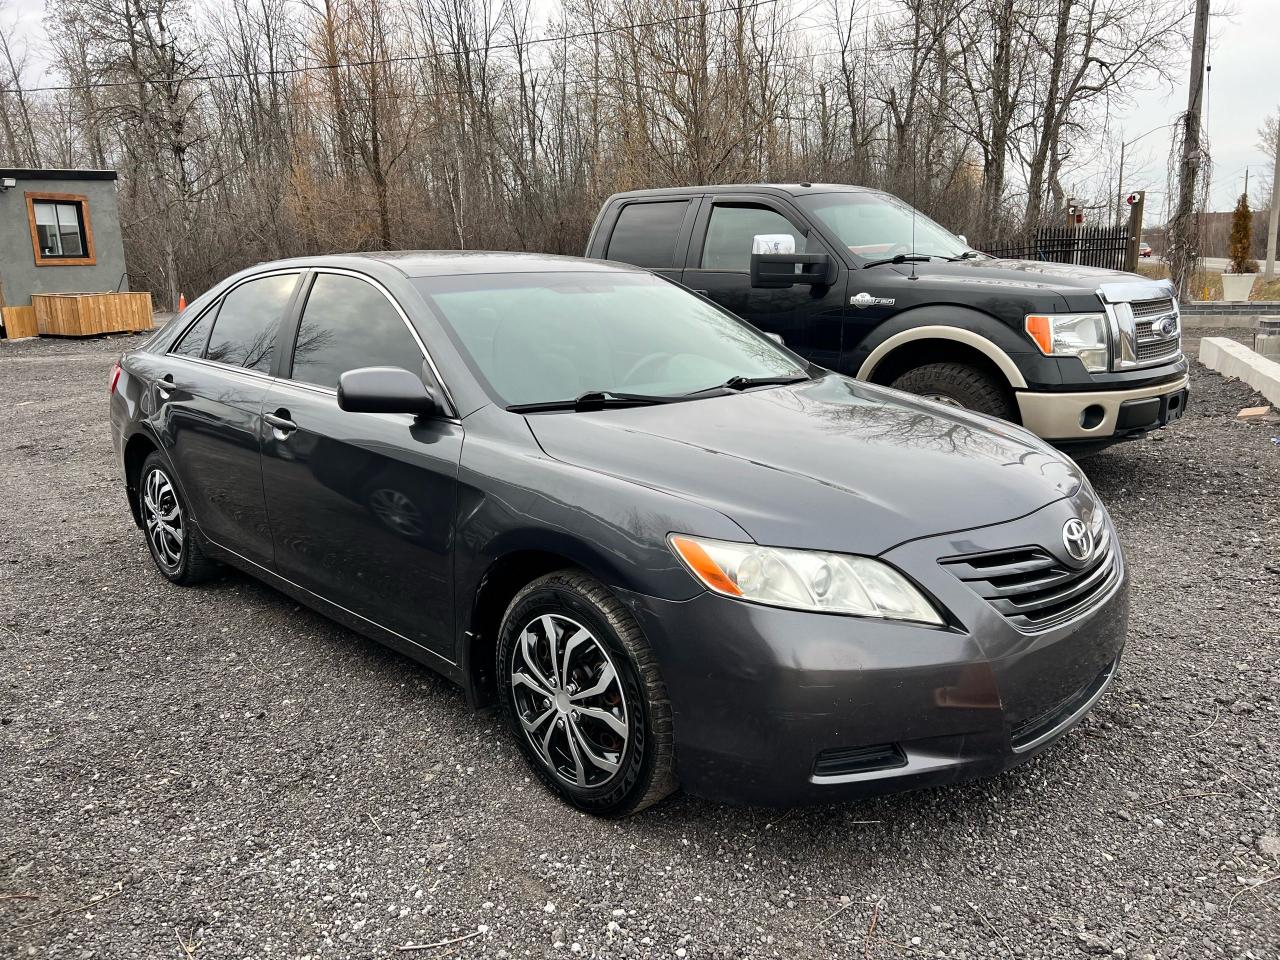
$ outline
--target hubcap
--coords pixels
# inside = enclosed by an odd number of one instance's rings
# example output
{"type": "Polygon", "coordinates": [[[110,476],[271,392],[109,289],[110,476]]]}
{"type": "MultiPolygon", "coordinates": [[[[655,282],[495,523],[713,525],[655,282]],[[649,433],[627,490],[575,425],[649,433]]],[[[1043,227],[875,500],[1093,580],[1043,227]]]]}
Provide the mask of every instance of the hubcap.
{"type": "Polygon", "coordinates": [[[145,528],[156,559],[167,570],[175,570],[181,563],[184,530],[181,510],[173,487],[167,475],[161,469],[153,469],[144,480],[142,501],[145,528]]]}
{"type": "Polygon", "coordinates": [[[579,787],[597,787],[618,773],[629,739],[629,717],[618,671],[606,647],[579,623],[558,614],[546,614],[528,623],[517,639],[511,656],[510,677],[516,713],[527,739],[545,767],[567,784],[579,787]]]}
{"type": "Polygon", "coordinates": [[[942,394],[921,394],[925,398],[941,404],[958,408],[965,409],[964,404],[953,397],[942,394]]]}

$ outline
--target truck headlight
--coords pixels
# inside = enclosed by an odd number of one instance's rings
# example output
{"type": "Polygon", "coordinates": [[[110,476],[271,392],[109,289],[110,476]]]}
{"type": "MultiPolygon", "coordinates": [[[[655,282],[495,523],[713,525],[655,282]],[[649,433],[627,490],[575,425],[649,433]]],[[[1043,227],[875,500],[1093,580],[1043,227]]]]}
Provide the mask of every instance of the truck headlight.
{"type": "Polygon", "coordinates": [[[762,604],[801,610],[903,620],[939,625],[944,622],[930,602],[904,576],[891,567],[872,558],[817,551],[765,547],[752,543],[728,542],[673,534],[669,540],[671,547],[699,581],[716,593],[762,604]]]}
{"type": "Polygon", "coordinates": [[[1025,327],[1028,334],[1045,356],[1077,356],[1090,372],[1105,372],[1108,368],[1108,342],[1106,317],[1101,313],[1049,315],[1028,315],[1025,319],[1025,327]]]}

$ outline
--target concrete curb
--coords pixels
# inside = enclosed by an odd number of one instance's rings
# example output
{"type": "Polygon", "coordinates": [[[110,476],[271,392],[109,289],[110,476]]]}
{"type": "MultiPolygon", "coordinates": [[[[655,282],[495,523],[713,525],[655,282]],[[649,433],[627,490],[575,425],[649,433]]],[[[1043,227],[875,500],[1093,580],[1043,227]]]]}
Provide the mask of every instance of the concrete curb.
{"type": "Polygon", "coordinates": [[[1251,386],[1269,400],[1273,405],[1280,406],[1280,364],[1261,355],[1231,339],[1218,337],[1206,337],[1201,340],[1199,359],[1201,363],[1225,376],[1238,378],[1251,386]]]}

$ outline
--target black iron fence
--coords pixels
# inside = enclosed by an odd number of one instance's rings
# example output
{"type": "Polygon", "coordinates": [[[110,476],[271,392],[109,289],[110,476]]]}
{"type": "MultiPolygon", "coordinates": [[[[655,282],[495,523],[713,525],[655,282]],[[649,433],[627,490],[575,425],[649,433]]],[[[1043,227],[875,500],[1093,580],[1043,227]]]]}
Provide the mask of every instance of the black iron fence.
{"type": "Polygon", "coordinates": [[[1042,228],[1029,238],[974,244],[975,249],[1000,258],[1044,261],[1092,266],[1120,270],[1126,269],[1130,238],[1127,226],[1084,226],[1076,227],[1042,228]]]}

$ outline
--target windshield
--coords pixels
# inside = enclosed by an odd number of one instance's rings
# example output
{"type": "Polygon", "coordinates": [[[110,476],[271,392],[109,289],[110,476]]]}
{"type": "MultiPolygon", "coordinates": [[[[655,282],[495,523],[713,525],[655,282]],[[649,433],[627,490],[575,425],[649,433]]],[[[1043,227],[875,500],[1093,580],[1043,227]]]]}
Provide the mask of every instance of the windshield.
{"type": "Polygon", "coordinates": [[[795,200],[805,211],[819,220],[852,252],[860,257],[872,259],[904,254],[956,257],[970,249],[961,239],[894,196],[876,193],[834,193],[798,196],[795,200]]]}
{"type": "Polygon", "coordinates": [[[564,272],[419,278],[414,284],[439,317],[469,366],[496,399],[505,406],[570,401],[590,391],[677,397],[713,388],[735,378],[804,377],[806,372],[797,358],[745,324],[673,284],[645,273],[603,272],[564,272]]]}

